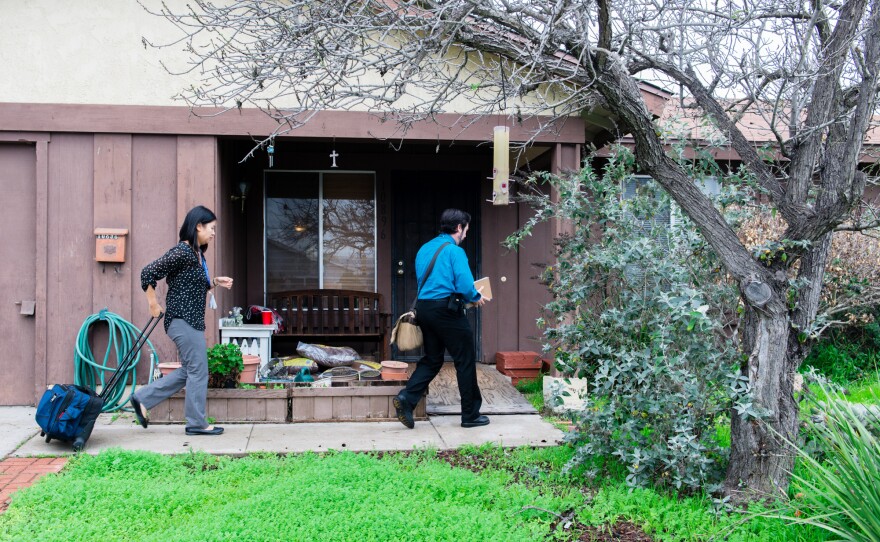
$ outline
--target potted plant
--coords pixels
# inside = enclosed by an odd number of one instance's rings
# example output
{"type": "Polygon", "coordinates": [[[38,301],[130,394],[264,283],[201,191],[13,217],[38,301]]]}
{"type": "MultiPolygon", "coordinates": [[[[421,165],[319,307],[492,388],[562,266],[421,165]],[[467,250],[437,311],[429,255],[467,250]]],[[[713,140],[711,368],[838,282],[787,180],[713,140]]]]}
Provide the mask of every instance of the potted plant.
{"type": "Polygon", "coordinates": [[[239,376],[244,367],[242,354],[239,345],[232,343],[226,343],[212,345],[207,351],[209,379],[209,388],[235,388],[239,376]]]}

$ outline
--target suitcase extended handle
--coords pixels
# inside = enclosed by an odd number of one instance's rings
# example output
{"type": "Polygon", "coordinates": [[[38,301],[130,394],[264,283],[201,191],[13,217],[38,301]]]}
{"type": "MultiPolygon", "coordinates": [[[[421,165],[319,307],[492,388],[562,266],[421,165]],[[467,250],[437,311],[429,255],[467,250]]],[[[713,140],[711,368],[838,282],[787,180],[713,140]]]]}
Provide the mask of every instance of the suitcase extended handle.
{"type": "Polygon", "coordinates": [[[156,317],[151,317],[147,324],[140,333],[136,339],[133,346],[124,356],[117,369],[103,388],[99,395],[103,400],[112,393],[122,377],[133,365],[141,348],[143,347],[155,327],[162,318],[165,313],[161,313],[156,317]]]}

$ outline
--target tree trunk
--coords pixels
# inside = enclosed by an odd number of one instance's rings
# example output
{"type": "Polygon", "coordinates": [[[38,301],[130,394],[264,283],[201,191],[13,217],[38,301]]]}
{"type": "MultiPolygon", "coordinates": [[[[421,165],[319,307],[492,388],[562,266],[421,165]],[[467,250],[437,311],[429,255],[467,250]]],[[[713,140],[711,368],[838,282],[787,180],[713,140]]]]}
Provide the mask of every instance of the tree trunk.
{"type": "Polygon", "coordinates": [[[784,285],[774,285],[773,297],[763,308],[747,307],[743,329],[743,352],[752,352],[742,368],[751,388],[755,407],[767,416],[763,419],[749,418],[744,420],[734,409],[731,416],[731,455],[725,483],[725,493],[736,503],[759,499],[785,497],[794,461],[794,452],[790,443],[796,442],[798,417],[798,406],[793,395],[793,377],[798,362],[789,355],[788,348],[791,329],[789,314],[786,306],[784,285]]]}

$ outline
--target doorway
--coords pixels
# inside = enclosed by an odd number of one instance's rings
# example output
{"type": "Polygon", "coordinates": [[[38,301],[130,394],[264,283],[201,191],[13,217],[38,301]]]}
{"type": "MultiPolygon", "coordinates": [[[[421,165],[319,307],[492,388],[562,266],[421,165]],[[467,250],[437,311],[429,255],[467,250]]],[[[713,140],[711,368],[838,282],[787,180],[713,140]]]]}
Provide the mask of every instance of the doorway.
{"type": "MultiPolygon", "coordinates": [[[[472,271],[478,279],[481,267],[480,224],[480,172],[418,171],[392,171],[391,176],[392,206],[393,211],[392,228],[392,298],[393,322],[410,307],[417,294],[417,286],[414,262],[416,254],[421,246],[439,234],[439,218],[443,210],[455,207],[471,214],[471,222],[467,237],[461,246],[465,250],[472,271]]],[[[474,335],[476,359],[481,359],[480,339],[481,335],[480,310],[469,310],[468,317],[474,335]]],[[[401,352],[394,348],[392,358],[404,361],[417,361],[423,354],[422,350],[401,352]]]]}
{"type": "Polygon", "coordinates": [[[0,329],[4,330],[4,336],[15,339],[8,341],[0,341],[0,372],[4,377],[0,382],[0,405],[34,405],[35,375],[35,327],[34,304],[36,297],[36,154],[34,145],[12,144],[2,143],[0,147],[0,188],[6,201],[13,202],[0,215],[0,231],[8,232],[0,246],[0,329]]]}

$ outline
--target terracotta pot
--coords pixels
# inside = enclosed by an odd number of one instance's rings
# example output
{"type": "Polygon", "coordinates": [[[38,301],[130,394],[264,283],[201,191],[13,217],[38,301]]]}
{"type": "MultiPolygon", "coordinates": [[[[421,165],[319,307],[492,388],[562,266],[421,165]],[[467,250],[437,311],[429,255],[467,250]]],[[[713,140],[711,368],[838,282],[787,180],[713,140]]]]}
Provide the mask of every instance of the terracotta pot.
{"type": "Polygon", "coordinates": [[[158,367],[163,377],[167,376],[169,374],[175,370],[181,367],[181,363],[171,362],[166,362],[162,363],[158,363],[158,367]]]}
{"type": "Polygon", "coordinates": [[[409,375],[405,372],[401,373],[395,372],[390,372],[386,369],[381,370],[381,379],[388,381],[405,381],[409,379],[409,375]]]}
{"type": "Polygon", "coordinates": [[[401,373],[405,374],[407,372],[408,364],[404,362],[396,361],[381,361],[381,370],[390,373],[401,373]]]}
{"type": "Polygon", "coordinates": [[[261,359],[260,356],[254,355],[248,355],[246,354],[242,356],[243,358],[244,368],[239,376],[239,383],[255,383],[256,379],[257,371],[259,367],[261,359]]]}

